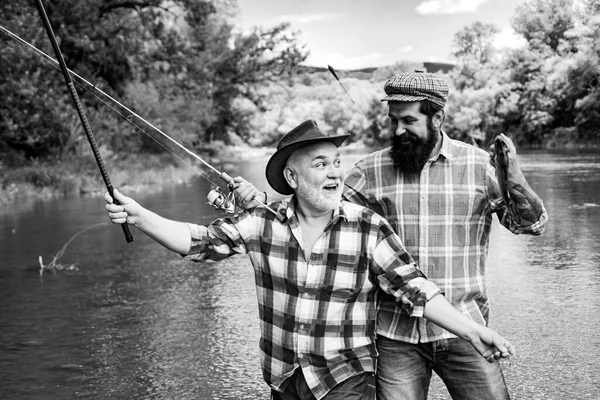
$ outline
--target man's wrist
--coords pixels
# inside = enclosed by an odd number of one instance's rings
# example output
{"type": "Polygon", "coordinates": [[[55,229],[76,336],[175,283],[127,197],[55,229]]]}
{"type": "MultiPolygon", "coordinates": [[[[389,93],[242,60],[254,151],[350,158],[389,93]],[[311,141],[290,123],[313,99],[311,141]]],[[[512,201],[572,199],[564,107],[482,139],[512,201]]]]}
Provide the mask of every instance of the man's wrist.
{"type": "Polygon", "coordinates": [[[479,342],[482,336],[484,331],[482,326],[473,321],[473,324],[469,323],[462,335],[458,335],[467,341],[472,344],[479,342]]]}
{"type": "Polygon", "coordinates": [[[517,170],[516,172],[511,173],[507,176],[508,182],[511,188],[512,187],[518,185],[524,186],[528,183],[524,175],[521,170],[517,170]]]}

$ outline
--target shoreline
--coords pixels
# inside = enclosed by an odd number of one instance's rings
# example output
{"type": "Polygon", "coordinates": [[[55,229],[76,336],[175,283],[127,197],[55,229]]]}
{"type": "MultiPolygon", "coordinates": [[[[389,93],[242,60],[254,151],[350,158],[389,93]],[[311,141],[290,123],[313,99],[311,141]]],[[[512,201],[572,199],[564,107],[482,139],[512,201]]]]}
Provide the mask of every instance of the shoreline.
{"type": "MultiPolygon", "coordinates": [[[[106,188],[93,159],[84,159],[73,162],[80,165],[79,169],[71,163],[57,164],[36,164],[21,168],[7,169],[0,164],[0,176],[5,177],[0,183],[0,214],[10,213],[33,202],[65,198],[73,196],[98,197],[105,193],[106,188]]],[[[208,167],[194,159],[186,160],[190,165],[182,162],[168,152],[164,154],[143,154],[137,158],[125,155],[109,157],[107,164],[113,187],[125,189],[129,192],[149,192],[192,181],[199,176],[199,171],[208,171],[208,167]]],[[[242,145],[218,145],[197,151],[198,155],[209,164],[222,169],[231,161],[242,161],[255,158],[268,158],[276,151],[276,147],[253,147],[242,145]]],[[[559,149],[554,146],[544,146],[540,148],[532,146],[521,146],[521,152],[541,151],[556,152],[597,152],[599,145],[587,146],[583,143],[579,144],[572,143],[559,149]]],[[[351,153],[362,152],[366,154],[375,150],[359,142],[355,142],[343,147],[344,152],[351,153]]]]}
{"type": "MultiPolygon", "coordinates": [[[[96,197],[103,196],[106,189],[98,168],[92,161],[88,159],[86,171],[77,171],[76,167],[69,169],[59,165],[43,164],[13,169],[3,168],[0,164],[0,171],[5,178],[0,183],[0,214],[15,212],[34,202],[73,197],[96,197]]],[[[200,176],[198,171],[207,172],[208,168],[195,160],[186,160],[190,165],[182,162],[171,154],[151,155],[144,154],[142,161],[129,157],[109,160],[106,164],[109,168],[109,174],[113,187],[125,189],[129,192],[148,192],[163,189],[170,186],[184,184],[200,176]]],[[[242,146],[230,146],[202,151],[199,156],[210,165],[225,165],[229,162],[269,156],[276,150],[272,148],[254,148],[242,146]]]]}

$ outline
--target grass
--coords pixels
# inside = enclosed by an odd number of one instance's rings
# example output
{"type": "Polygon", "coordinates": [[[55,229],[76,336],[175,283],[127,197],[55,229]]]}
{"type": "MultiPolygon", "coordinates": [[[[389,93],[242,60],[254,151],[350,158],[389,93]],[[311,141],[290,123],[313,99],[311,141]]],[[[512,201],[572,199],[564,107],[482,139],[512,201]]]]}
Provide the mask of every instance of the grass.
{"type": "MultiPolygon", "coordinates": [[[[101,174],[94,158],[91,154],[87,156],[79,156],[68,160],[43,162],[34,161],[29,165],[17,168],[7,168],[0,163],[0,212],[6,209],[6,205],[15,204],[24,200],[40,200],[73,196],[102,196],[106,190],[101,174]]],[[[164,187],[187,182],[208,171],[207,166],[187,155],[184,163],[172,154],[132,154],[127,155],[108,153],[102,157],[113,187],[131,192],[158,190],[164,187]]],[[[223,161],[265,156],[271,156],[273,149],[237,147],[216,144],[210,147],[206,146],[206,154],[200,154],[201,159],[216,167],[221,166],[223,161]]]]}
{"type": "MultiPolygon", "coordinates": [[[[51,163],[47,162],[35,162],[31,165],[11,169],[0,166],[0,205],[9,205],[23,200],[59,198],[69,196],[94,195],[103,195],[106,190],[99,170],[94,160],[88,158],[51,163]]],[[[141,156],[116,158],[109,160],[104,160],[109,177],[113,186],[117,188],[125,188],[129,191],[151,190],[174,184],[183,183],[198,175],[196,170],[185,165],[170,155],[153,155],[145,154],[141,156]]]]}

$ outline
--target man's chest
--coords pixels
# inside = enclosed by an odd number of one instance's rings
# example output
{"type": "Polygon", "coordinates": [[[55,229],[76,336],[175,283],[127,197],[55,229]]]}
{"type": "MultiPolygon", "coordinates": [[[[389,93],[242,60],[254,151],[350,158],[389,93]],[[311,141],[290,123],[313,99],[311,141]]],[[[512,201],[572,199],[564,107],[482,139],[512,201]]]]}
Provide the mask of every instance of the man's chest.
{"type": "Polygon", "coordinates": [[[372,286],[368,278],[370,257],[366,240],[357,232],[349,228],[324,231],[306,229],[295,231],[288,236],[284,242],[280,243],[281,248],[277,249],[272,246],[268,264],[262,264],[260,272],[264,281],[268,281],[275,285],[272,289],[276,291],[289,292],[292,287],[300,293],[307,293],[323,299],[346,299],[350,296],[365,290],[371,290],[372,286]],[[310,246],[310,250],[304,250],[310,246]]]}

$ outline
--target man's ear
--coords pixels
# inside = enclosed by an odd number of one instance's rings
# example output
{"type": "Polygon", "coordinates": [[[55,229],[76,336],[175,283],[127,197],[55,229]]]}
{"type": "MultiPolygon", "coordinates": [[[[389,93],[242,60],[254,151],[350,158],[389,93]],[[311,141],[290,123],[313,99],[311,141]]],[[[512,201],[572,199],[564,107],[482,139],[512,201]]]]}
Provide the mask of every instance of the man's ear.
{"type": "Polygon", "coordinates": [[[438,110],[433,116],[432,121],[433,125],[438,129],[440,128],[445,118],[445,115],[444,110],[438,110]]]}
{"type": "Polygon", "coordinates": [[[297,180],[297,174],[294,170],[294,169],[287,165],[286,165],[283,172],[285,178],[288,184],[291,188],[295,190],[296,189],[298,185],[297,180]]]}

